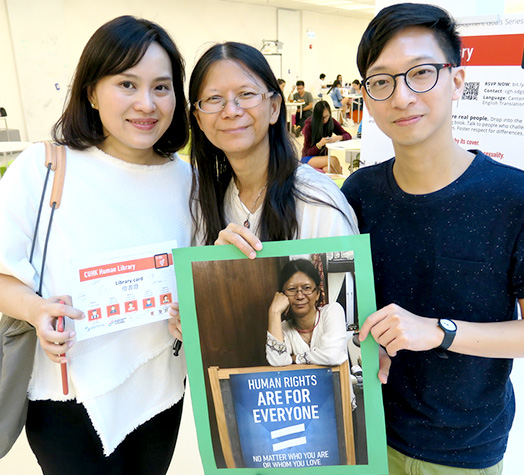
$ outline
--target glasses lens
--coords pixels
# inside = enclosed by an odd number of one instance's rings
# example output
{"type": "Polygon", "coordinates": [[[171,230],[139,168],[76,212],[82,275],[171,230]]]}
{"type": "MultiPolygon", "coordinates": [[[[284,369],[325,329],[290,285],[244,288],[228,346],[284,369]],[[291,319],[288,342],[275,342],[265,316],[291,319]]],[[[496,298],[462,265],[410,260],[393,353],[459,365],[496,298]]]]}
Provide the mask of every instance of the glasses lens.
{"type": "Polygon", "coordinates": [[[264,96],[260,93],[248,92],[244,92],[236,95],[236,103],[240,108],[247,109],[255,107],[261,104],[264,96]]]}
{"type": "Polygon", "coordinates": [[[425,64],[414,67],[406,73],[406,81],[408,85],[413,91],[422,93],[428,91],[434,87],[438,78],[438,69],[433,65],[429,64],[425,64]]]}
{"type": "Polygon", "coordinates": [[[378,74],[371,77],[367,79],[365,84],[366,90],[370,96],[374,99],[379,100],[383,100],[388,98],[393,92],[395,85],[395,80],[392,75],[384,74],[378,74]]]}
{"type": "Polygon", "coordinates": [[[198,101],[197,105],[199,109],[203,112],[210,113],[219,112],[223,107],[224,103],[224,99],[220,96],[212,96],[208,98],[198,101]]]}

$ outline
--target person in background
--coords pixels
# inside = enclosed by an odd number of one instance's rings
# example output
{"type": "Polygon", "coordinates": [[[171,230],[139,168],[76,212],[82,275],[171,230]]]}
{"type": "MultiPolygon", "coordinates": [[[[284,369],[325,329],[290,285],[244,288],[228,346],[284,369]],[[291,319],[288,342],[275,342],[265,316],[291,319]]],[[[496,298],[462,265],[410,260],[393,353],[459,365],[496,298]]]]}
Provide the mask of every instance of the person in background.
{"type": "Polygon", "coordinates": [[[302,110],[301,112],[298,108],[296,115],[296,123],[294,128],[294,132],[297,137],[299,136],[302,128],[306,119],[312,115],[312,111],[314,104],[313,95],[309,92],[305,91],[305,82],[299,79],[293,87],[288,99],[290,101],[303,103],[302,110]]]}
{"type": "Polygon", "coordinates": [[[350,102],[350,97],[343,97],[340,88],[342,87],[341,80],[336,79],[330,89],[328,90],[327,94],[331,96],[334,106],[342,111],[343,123],[345,123],[348,106],[350,102]]]}
{"type": "Polygon", "coordinates": [[[283,79],[277,79],[277,82],[281,91],[283,96],[284,96],[285,91],[286,81],[283,79]]]}
{"type": "Polygon", "coordinates": [[[515,398],[510,377],[512,358],[524,356],[524,321],[518,318],[517,309],[524,310],[524,171],[497,162],[478,150],[465,150],[457,144],[452,135],[452,103],[460,99],[465,83],[465,70],[461,66],[461,43],[455,22],[446,11],[433,5],[406,3],[392,5],[380,11],[365,31],[357,52],[358,67],[363,78],[363,96],[366,107],[379,128],[392,140],[395,156],[386,162],[356,170],[341,188],[357,214],[361,232],[370,234],[378,311],[368,316],[360,330],[360,339],[374,338],[388,354],[381,353],[379,377],[383,384],[390,475],[407,475],[417,466],[417,473],[446,475],[501,474],[504,454],[515,410],[515,398]]]}
{"type": "MultiPolygon", "coordinates": [[[[277,82],[278,84],[283,98],[285,98],[285,89],[286,83],[284,79],[277,79],[277,82]]],[[[289,118],[287,108],[286,109],[286,127],[290,128],[290,123],[288,119],[289,118]]]]}
{"type": "Polygon", "coordinates": [[[343,79],[341,74],[338,74],[336,78],[337,79],[335,80],[340,82],[340,87],[344,86],[343,85],[343,79]]]}
{"type": "MultiPolygon", "coordinates": [[[[124,15],[101,26],[86,44],[78,64],[66,108],[53,130],[53,139],[66,147],[67,163],[61,207],[54,216],[47,254],[42,297],[33,292],[41,268],[30,263],[29,256],[38,206],[46,174],[44,144],[34,144],[17,158],[0,183],[0,310],[35,327],[38,339],[28,396],[29,400],[26,427],[28,441],[45,475],[142,474],[165,475],[171,462],[180,424],[186,372],[185,357],[172,355],[173,338],[165,320],[77,342],[71,320],[86,318],[82,311],[74,307],[71,299],[75,270],[70,263],[77,258],[176,239],[180,247],[191,245],[189,201],[191,169],[176,153],[188,140],[188,123],[184,84],[184,62],[179,52],[166,30],[149,21],[124,15]],[[68,362],[69,395],[62,394],[60,364],[68,362]],[[57,316],[68,316],[65,333],[55,331],[57,316]],[[112,232],[92,233],[93,226],[112,232]]],[[[35,262],[41,262],[46,230],[36,237],[35,262]]]]}
{"type": "MultiPolygon", "coordinates": [[[[362,114],[363,107],[362,98],[358,97],[356,98],[350,98],[350,107],[352,111],[352,118],[356,123],[360,123],[362,114]]],[[[354,79],[350,89],[348,93],[361,96],[361,84],[358,79],[354,79]]]]}
{"type": "Polygon", "coordinates": [[[349,92],[351,94],[361,94],[361,84],[359,80],[358,79],[354,79],[352,82],[349,92]]]}
{"type": "Polygon", "coordinates": [[[318,101],[314,108],[312,117],[306,121],[303,129],[304,143],[302,154],[301,162],[306,163],[315,168],[320,169],[327,173],[342,173],[342,168],[339,161],[336,156],[331,156],[330,164],[332,168],[328,169],[328,152],[326,144],[351,139],[351,135],[346,131],[342,127],[331,115],[331,110],[329,104],[325,101],[318,101]]]}
{"type": "Polygon", "coordinates": [[[268,327],[266,347],[266,359],[271,366],[285,366],[293,363],[338,366],[348,359],[346,336],[346,322],[344,310],[338,302],[321,305],[321,276],[311,261],[305,259],[289,260],[281,270],[279,276],[279,291],[275,293],[268,312],[268,327]]]}
{"type": "Polygon", "coordinates": [[[323,73],[321,73],[319,77],[318,84],[318,88],[317,86],[318,92],[318,97],[321,98],[323,94],[323,91],[326,87],[326,75],[323,73]]]}

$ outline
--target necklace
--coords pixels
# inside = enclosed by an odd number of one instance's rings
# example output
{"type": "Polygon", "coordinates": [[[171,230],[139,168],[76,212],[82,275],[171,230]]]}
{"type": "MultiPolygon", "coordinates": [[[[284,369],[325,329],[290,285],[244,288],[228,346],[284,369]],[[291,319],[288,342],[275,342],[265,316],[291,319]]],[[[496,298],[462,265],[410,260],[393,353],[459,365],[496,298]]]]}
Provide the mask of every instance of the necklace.
{"type": "Polygon", "coordinates": [[[309,329],[300,329],[295,325],[295,329],[300,333],[310,333],[318,326],[320,319],[319,310],[317,310],[316,322],[315,323],[313,327],[309,329]]]}
{"type": "Polygon", "coordinates": [[[248,211],[247,214],[246,218],[243,224],[244,226],[245,227],[249,229],[251,225],[249,220],[252,215],[256,209],[256,205],[263,192],[267,186],[268,185],[264,185],[261,189],[253,203],[251,209],[247,207],[248,206],[245,206],[248,211]],[[252,209],[254,210],[253,212],[250,210],[252,209]]]}

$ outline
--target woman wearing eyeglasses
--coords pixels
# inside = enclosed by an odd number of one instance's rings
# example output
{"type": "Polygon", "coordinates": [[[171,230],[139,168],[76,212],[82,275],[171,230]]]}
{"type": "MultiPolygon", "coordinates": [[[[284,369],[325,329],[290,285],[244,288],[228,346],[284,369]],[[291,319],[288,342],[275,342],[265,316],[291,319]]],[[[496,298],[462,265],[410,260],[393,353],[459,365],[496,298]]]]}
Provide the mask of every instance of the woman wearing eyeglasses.
{"type": "Polygon", "coordinates": [[[264,241],[344,235],[357,233],[353,212],[335,185],[329,178],[314,171],[311,167],[299,166],[295,149],[286,128],[286,114],[284,100],[276,79],[268,63],[258,50],[245,44],[229,42],[212,46],[198,61],[192,73],[189,88],[191,108],[190,120],[193,136],[191,154],[191,163],[195,172],[193,179],[192,194],[198,205],[194,215],[197,244],[233,244],[253,259],[264,241]]]}
{"type": "Polygon", "coordinates": [[[279,291],[275,294],[268,313],[268,328],[266,348],[266,359],[271,366],[282,366],[294,363],[301,364],[313,364],[333,366],[339,365],[347,360],[346,332],[344,311],[340,304],[336,303],[321,306],[320,275],[312,263],[304,259],[290,260],[282,269],[279,276],[279,291]]]}

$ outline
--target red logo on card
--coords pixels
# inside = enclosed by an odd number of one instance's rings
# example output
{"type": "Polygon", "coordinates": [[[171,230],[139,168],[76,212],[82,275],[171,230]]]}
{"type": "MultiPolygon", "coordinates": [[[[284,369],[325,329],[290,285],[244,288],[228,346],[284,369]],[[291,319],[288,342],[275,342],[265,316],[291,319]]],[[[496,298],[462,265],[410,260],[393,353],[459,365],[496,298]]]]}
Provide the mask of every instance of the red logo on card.
{"type": "Polygon", "coordinates": [[[169,266],[169,260],[168,255],[169,254],[165,253],[163,254],[159,254],[154,256],[155,264],[155,268],[159,269],[160,268],[164,268],[169,266]]]}
{"type": "Polygon", "coordinates": [[[88,320],[90,321],[97,320],[102,318],[101,310],[100,308],[96,308],[88,311],[88,320]]]}
{"type": "Polygon", "coordinates": [[[154,297],[150,297],[143,299],[143,307],[144,309],[151,308],[155,307],[155,301],[154,297]]]}
{"type": "Polygon", "coordinates": [[[120,308],[119,304],[114,304],[112,305],[108,305],[107,308],[107,313],[109,317],[113,316],[120,315],[120,308]]]}
{"type": "Polygon", "coordinates": [[[137,301],[135,300],[131,301],[129,301],[125,303],[125,312],[128,313],[137,311],[137,301]]]}

